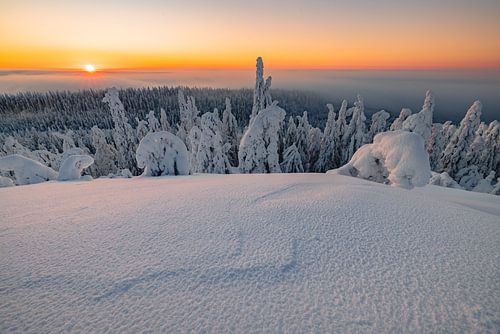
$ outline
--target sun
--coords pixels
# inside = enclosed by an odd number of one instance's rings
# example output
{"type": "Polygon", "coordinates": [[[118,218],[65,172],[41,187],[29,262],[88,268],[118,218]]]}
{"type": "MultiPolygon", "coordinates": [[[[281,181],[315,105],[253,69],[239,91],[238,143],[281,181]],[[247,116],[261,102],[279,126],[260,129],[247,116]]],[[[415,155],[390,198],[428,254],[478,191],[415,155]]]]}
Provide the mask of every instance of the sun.
{"type": "Polygon", "coordinates": [[[90,64],[86,64],[84,67],[85,71],[91,73],[96,71],[94,70],[96,70],[94,65],[90,64]]]}

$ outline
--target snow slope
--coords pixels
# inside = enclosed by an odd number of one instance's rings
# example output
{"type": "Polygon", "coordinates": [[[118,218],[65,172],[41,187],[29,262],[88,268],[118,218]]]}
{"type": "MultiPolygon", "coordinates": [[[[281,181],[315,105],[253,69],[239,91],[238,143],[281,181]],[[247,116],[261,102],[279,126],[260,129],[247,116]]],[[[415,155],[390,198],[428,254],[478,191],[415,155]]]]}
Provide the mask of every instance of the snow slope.
{"type": "Polygon", "coordinates": [[[101,179],[90,182],[56,182],[0,189],[0,332],[44,333],[54,332],[293,332],[499,332],[500,325],[500,197],[432,186],[410,191],[350,177],[320,174],[256,174],[252,175],[201,175],[153,178],[101,179]]]}

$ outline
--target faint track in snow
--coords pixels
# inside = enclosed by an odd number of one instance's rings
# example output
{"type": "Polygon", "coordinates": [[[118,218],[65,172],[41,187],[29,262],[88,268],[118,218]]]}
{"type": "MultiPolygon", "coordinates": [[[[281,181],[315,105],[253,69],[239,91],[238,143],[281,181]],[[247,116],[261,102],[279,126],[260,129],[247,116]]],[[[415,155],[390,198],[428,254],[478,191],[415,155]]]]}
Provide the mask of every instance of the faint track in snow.
{"type": "Polygon", "coordinates": [[[269,198],[275,197],[276,195],[280,195],[284,194],[289,190],[297,187],[300,184],[291,184],[293,185],[289,185],[282,188],[265,194],[260,196],[256,197],[253,201],[254,204],[258,203],[269,198]]]}
{"type": "Polygon", "coordinates": [[[212,285],[231,286],[250,283],[258,285],[268,285],[277,284],[287,280],[293,276],[299,269],[298,260],[298,245],[297,240],[293,239],[291,243],[289,254],[285,260],[281,261],[248,266],[249,267],[235,267],[231,266],[225,267],[199,268],[184,268],[169,270],[164,270],[143,274],[133,278],[125,279],[114,284],[102,294],[98,294],[93,300],[98,303],[125,294],[135,287],[145,284],[145,289],[150,289],[152,282],[166,283],[173,280],[177,286],[181,282],[187,286],[201,286],[212,285]]]}

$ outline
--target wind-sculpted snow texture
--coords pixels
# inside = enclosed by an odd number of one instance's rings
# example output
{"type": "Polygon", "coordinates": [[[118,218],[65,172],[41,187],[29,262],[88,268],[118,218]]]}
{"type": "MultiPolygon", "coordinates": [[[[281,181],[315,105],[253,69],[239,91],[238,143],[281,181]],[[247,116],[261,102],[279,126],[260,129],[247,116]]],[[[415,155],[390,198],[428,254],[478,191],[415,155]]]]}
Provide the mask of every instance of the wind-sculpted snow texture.
{"type": "Polygon", "coordinates": [[[372,144],[367,144],[360,148],[353,156],[349,163],[338,169],[332,170],[327,173],[332,174],[337,174],[349,176],[358,177],[380,183],[385,183],[404,188],[411,189],[416,186],[421,187],[428,184],[431,174],[428,155],[425,149],[423,140],[421,136],[417,134],[400,130],[381,133],[375,136],[372,144]]]}
{"type": "Polygon", "coordinates": [[[498,255],[500,251],[500,204],[496,196],[431,186],[408,191],[355,178],[320,174],[200,175],[156,178],[100,179],[90,182],[52,182],[31,186],[0,189],[0,333],[111,332],[214,332],[367,333],[406,332],[497,333],[500,329],[500,278],[498,274],[498,255]]]}

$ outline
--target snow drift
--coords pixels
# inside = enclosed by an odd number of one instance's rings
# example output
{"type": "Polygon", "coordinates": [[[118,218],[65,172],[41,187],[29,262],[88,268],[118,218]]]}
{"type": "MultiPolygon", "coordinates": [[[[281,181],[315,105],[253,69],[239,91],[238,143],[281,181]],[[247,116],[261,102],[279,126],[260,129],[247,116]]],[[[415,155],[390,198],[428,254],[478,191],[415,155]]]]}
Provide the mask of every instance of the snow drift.
{"type": "Polygon", "coordinates": [[[137,164],[139,168],[144,168],[143,175],[150,176],[177,175],[189,175],[189,160],[187,148],[180,138],[167,131],[158,131],[160,132],[149,133],[141,140],[136,153],[137,164]]]}
{"type": "Polygon", "coordinates": [[[428,154],[424,146],[424,142],[421,136],[415,133],[400,130],[396,131],[382,133],[375,135],[373,144],[366,144],[356,151],[349,163],[339,168],[326,172],[329,174],[336,174],[357,177],[380,183],[384,183],[408,189],[415,187],[420,187],[427,184],[431,175],[428,154]]]}
{"type": "Polygon", "coordinates": [[[30,159],[18,154],[14,154],[0,158],[0,171],[13,171],[14,173],[17,185],[22,185],[33,184],[56,179],[58,174],[57,172],[37,161],[30,159]]]}

